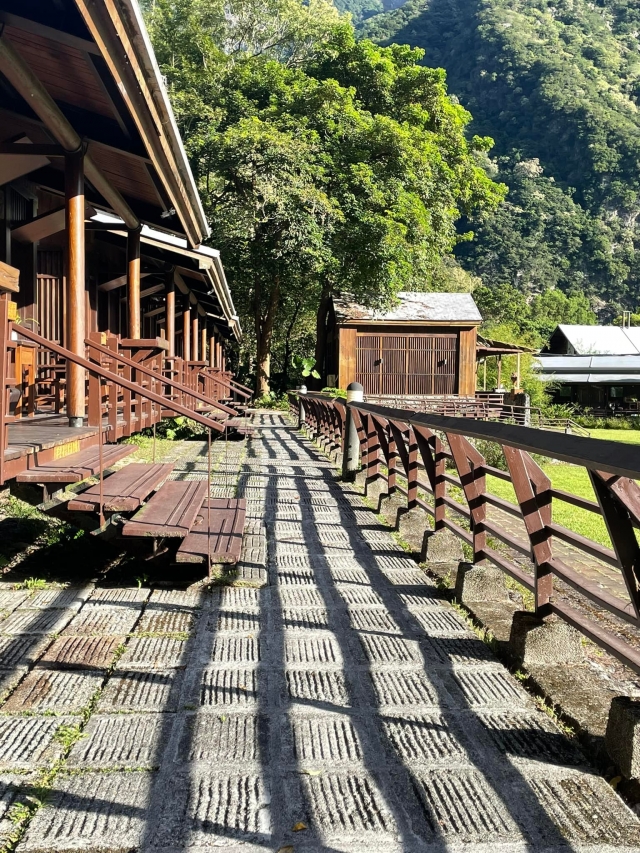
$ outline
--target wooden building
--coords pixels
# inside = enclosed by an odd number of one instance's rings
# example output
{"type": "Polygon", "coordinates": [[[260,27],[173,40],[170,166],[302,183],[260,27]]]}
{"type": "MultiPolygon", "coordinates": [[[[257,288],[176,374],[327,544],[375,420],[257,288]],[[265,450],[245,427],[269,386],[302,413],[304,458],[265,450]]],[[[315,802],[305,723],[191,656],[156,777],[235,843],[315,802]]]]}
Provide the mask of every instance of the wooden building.
{"type": "Polygon", "coordinates": [[[476,384],[476,346],[477,328],[482,319],[471,295],[463,293],[426,293],[400,292],[398,304],[390,310],[379,312],[342,299],[334,299],[329,306],[326,321],[326,355],[323,373],[323,382],[344,389],[353,381],[361,382],[367,395],[373,397],[474,396],[476,384]]]}

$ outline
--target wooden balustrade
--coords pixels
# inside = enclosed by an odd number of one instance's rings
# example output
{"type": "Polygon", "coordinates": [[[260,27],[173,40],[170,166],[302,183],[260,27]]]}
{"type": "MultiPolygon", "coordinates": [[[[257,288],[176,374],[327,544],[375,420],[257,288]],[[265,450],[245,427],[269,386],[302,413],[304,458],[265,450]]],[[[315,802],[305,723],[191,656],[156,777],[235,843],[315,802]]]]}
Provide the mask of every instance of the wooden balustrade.
{"type": "Polygon", "coordinates": [[[293,414],[302,403],[305,430],[327,452],[339,454],[345,440],[346,411],[349,407],[360,443],[361,463],[368,484],[382,479],[389,494],[398,493],[407,497],[407,508],[421,507],[433,520],[433,531],[450,530],[471,548],[473,563],[491,562],[534,594],[534,611],[542,618],[555,614],[579,629],[587,637],[640,674],[640,651],[554,594],[554,578],[560,579],[593,604],[640,628],[640,546],[636,532],[640,525],[640,447],[570,435],[559,435],[523,426],[384,407],[365,403],[350,403],[321,394],[289,395],[293,414]],[[533,460],[532,453],[582,466],[588,472],[597,501],[593,501],[552,487],[546,472],[533,460]],[[619,570],[627,597],[607,591],[571,566],[554,550],[554,539],[619,570]],[[603,518],[612,544],[611,549],[553,522],[553,506],[561,501],[603,518]],[[488,465],[473,441],[493,441],[502,448],[507,471],[488,465]],[[513,484],[515,503],[488,493],[486,478],[490,475],[513,484]],[[490,506],[522,520],[522,538],[502,525],[499,515],[489,517],[490,506]],[[529,573],[513,560],[511,551],[526,555],[533,564],[529,573]],[[508,547],[490,544],[491,537],[508,547]]]}

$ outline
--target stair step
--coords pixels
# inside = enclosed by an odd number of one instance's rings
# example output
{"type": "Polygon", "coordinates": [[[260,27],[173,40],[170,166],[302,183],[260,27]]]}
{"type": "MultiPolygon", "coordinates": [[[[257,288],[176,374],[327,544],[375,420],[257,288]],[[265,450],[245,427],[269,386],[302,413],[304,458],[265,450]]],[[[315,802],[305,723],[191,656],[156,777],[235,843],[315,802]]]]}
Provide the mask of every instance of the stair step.
{"type": "MultiPolygon", "coordinates": [[[[118,471],[103,482],[103,506],[105,511],[114,512],[131,512],[137,510],[148,496],[158,489],[174,468],[172,464],[162,463],[149,464],[141,463],[131,463],[118,471]]],[[[72,499],[68,505],[69,510],[91,512],[99,510],[99,484],[96,484],[72,499]]]]}
{"type": "Polygon", "coordinates": [[[207,555],[210,554],[212,564],[223,563],[236,564],[240,557],[246,514],[246,499],[210,498],[205,499],[190,533],[185,537],[176,554],[176,563],[202,563],[207,561],[207,555]],[[210,530],[208,526],[209,509],[211,522],[210,530]]]}
{"type": "MultiPolygon", "coordinates": [[[[80,482],[100,472],[99,448],[95,446],[61,458],[48,463],[28,468],[18,474],[16,480],[23,483],[55,483],[68,484],[80,482]]],[[[103,470],[108,468],[117,462],[134,452],[136,448],[130,445],[104,445],[102,453],[103,457],[103,470]]]]}
{"type": "Polygon", "coordinates": [[[146,505],[139,510],[133,518],[126,522],[122,529],[122,536],[155,537],[186,537],[194,524],[207,492],[207,481],[167,481],[156,493],[146,505]]]}

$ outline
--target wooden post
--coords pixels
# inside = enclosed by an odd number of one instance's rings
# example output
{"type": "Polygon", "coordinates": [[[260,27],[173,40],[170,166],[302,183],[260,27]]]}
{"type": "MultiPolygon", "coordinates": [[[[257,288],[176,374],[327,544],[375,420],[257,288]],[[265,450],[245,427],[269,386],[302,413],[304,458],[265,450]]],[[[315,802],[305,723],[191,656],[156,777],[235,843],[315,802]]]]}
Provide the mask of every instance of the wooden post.
{"type": "Polygon", "coordinates": [[[214,336],[211,336],[209,342],[209,367],[215,367],[216,340],[214,336]]]}
{"type": "Polygon", "coordinates": [[[502,385],[502,380],[501,376],[502,372],[502,354],[497,355],[497,389],[500,389],[502,385]]]}
{"type": "Polygon", "coordinates": [[[191,360],[191,356],[190,333],[191,329],[190,318],[190,310],[188,302],[187,302],[184,308],[183,313],[183,360],[187,361],[191,360]]]}
{"type": "Polygon", "coordinates": [[[172,271],[168,276],[167,284],[166,305],[166,334],[169,346],[168,353],[168,357],[172,358],[175,357],[175,285],[172,271]]]}
{"type": "Polygon", "coordinates": [[[200,354],[200,360],[206,362],[207,358],[207,332],[206,325],[203,325],[201,331],[200,354]]]}
{"type": "Polygon", "coordinates": [[[521,354],[522,353],[518,352],[516,357],[517,363],[517,367],[516,371],[517,375],[517,385],[516,390],[520,391],[521,387],[521,354]]]}
{"type": "Polygon", "coordinates": [[[198,344],[199,344],[198,337],[198,329],[199,323],[198,318],[197,305],[193,310],[192,326],[191,349],[191,361],[199,361],[198,344]]]}
{"type": "Polygon", "coordinates": [[[128,306],[128,330],[130,339],[141,339],[140,282],[140,238],[141,228],[136,229],[129,229],[127,233],[127,284],[128,306]]]}
{"type": "MultiPolygon", "coordinates": [[[[65,154],[65,212],[67,239],[67,277],[68,347],[75,354],[85,357],[85,231],[84,224],[85,212],[83,151],[81,147],[77,152],[65,154]]],[[[82,427],[85,414],[85,372],[83,367],[67,361],[67,412],[70,427],[82,427]]]]}

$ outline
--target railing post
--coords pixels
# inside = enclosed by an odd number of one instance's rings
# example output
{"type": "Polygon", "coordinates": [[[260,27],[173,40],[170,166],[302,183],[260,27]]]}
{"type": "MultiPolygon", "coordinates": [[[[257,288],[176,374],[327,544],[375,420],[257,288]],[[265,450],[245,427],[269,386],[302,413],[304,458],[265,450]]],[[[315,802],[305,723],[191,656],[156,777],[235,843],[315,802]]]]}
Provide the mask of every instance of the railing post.
{"type": "Polygon", "coordinates": [[[364,388],[360,383],[352,382],[347,388],[347,400],[343,442],[342,480],[353,482],[361,466],[360,457],[360,439],[350,403],[363,403],[364,395],[364,388]]]}
{"type": "Polygon", "coordinates": [[[447,438],[461,482],[471,515],[471,530],[473,537],[473,560],[474,564],[484,559],[484,551],[486,544],[486,531],[484,525],[486,518],[486,503],[485,499],[486,481],[484,474],[479,473],[484,465],[485,460],[467,439],[460,435],[454,434],[447,434],[447,438]]]}

